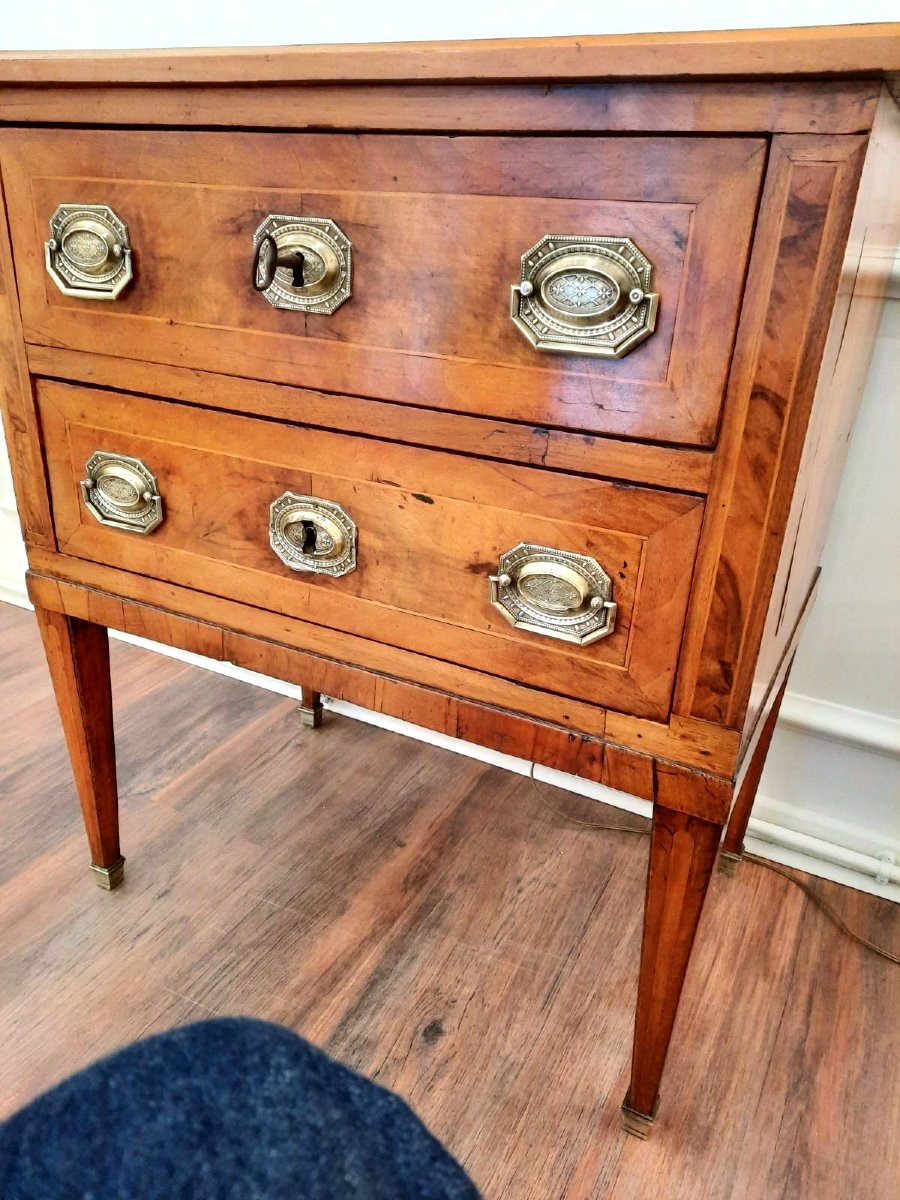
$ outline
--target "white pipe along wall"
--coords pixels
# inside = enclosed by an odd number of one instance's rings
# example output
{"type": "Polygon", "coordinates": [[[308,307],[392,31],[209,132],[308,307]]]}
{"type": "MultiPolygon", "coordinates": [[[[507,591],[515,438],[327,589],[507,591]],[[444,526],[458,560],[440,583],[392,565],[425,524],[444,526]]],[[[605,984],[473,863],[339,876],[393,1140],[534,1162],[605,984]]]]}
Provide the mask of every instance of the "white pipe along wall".
{"type": "MultiPolygon", "coordinates": [[[[895,530],[900,504],[900,405],[895,397],[900,370],[900,296],[896,284],[886,306],[822,561],[823,570],[817,602],[803,635],[750,826],[747,848],[776,861],[900,902],[900,654],[900,565],[895,530]]],[[[350,0],[337,11],[270,0],[264,34],[250,8],[237,2],[187,6],[167,0],[133,9],[99,0],[95,8],[116,14],[111,22],[92,20],[89,32],[94,48],[98,31],[109,30],[110,48],[257,44],[277,30],[280,43],[526,36],[653,31],[671,28],[672,6],[650,1],[617,17],[599,18],[594,2],[571,0],[563,13],[551,12],[546,4],[522,0],[515,6],[486,6],[463,0],[450,8],[399,3],[378,6],[350,0]]],[[[3,49],[82,48],[85,29],[77,10],[48,6],[39,0],[4,17],[3,49]]],[[[5,449],[0,441],[0,600],[27,605],[23,579],[25,563],[5,449]]],[[[728,28],[845,22],[847,6],[828,0],[812,5],[739,0],[728,7],[728,28]]],[[[338,702],[330,708],[525,774],[531,765],[338,702]]],[[[538,766],[536,777],[635,812],[649,813],[650,804],[538,766]]],[[[678,6],[678,29],[723,28],[719,7],[708,3],[678,6]]],[[[296,687],[162,647],[154,649],[299,697],[296,687]]],[[[871,1],[854,6],[854,22],[895,19],[895,4],[871,1]]]]}

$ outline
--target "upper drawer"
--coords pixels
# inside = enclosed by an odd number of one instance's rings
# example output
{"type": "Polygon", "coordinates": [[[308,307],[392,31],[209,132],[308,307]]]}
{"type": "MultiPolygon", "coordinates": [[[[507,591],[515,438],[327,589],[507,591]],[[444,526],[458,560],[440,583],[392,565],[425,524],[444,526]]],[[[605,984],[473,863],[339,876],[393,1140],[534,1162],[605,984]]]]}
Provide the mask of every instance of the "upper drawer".
{"type": "MultiPolygon", "coordinates": [[[[561,137],[469,137],[12,129],[0,133],[0,145],[26,336],[29,341],[547,425],[686,444],[709,445],[715,440],[765,153],[759,138],[561,137]],[[521,281],[521,256],[547,235],[630,239],[653,266],[649,289],[659,297],[655,332],[620,359],[536,350],[510,320],[510,286],[521,281]],[[254,233],[269,214],[331,219],[352,244],[352,295],[331,314],[276,309],[251,285],[254,233]],[[44,268],[50,220],[60,204],[109,205],[127,225],[135,277],[130,286],[112,303],[62,295],[44,268]]],[[[556,295],[562,325],[607,321],[612,311],[631,321],[614,283],[596,292],[590,261],[576,258],[556,295]]],[[[535,298],[552,301],[545,281],[535,298]]]]}

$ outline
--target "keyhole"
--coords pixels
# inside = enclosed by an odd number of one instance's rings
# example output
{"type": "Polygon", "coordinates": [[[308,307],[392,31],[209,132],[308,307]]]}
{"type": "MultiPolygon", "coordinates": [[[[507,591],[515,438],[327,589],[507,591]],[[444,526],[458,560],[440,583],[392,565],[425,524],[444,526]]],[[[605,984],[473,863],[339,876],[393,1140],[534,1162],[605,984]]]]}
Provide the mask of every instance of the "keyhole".
{"type": "Polygon", "coordinates": [[[291,262],[288,264],[291,268],[293,272],[292,283],[292,287],[297,288],[303,288],[305,285],[304,273],[305,263],[304,255],[299,251],[294,251],[291,255],[291,262]]]}
{"type": "Polygon", "coordinates": [[[303,554],[315,554],[317,546],[317,529],[314,523],[305,519],[302,523],[302,539],[300,547],[303,554]]]}

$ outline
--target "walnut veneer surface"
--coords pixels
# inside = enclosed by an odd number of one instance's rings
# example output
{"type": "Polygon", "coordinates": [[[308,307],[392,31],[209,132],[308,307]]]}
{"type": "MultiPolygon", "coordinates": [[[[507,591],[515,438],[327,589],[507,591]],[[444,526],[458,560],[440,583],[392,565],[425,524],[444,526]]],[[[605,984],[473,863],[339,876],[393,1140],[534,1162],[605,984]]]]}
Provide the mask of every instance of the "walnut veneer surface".
{"type": "MultiPolygon", "coordinates": [[[[648,1131],[688,960],[721,837],[745,773],[726,847],[738,855],[774,716],[817,577],[817,560],[900,226],[897,111],[884,80],[900,66],[898,26],[678,37],[134,55],[0,56],[0,167],[3,183],[0,356],[5,422],[29,564],[29,579],[79,788],[95,873],[109,887],[122,879],[106,628],[120,628],[301,683],[311,720],[320,691],[651,799],[654,815],[627,1128],[648,1131]],[[656,329],[621,359],[538,352],[509,319],[522,256],[549,236],[629,238],[652,263],[656,329]],[[521,542],[593,559],[605,570],[616,607],[611,635],[579,646],[507,623],[488,597],[502,555],[521,542]],[[353,245],[352,296],[330,315],[272,308],[250,283],[255,231],[269,213],[334,220],[353,245]],[[113,302],[60,293],[43,265],[51,216],[64,204],[108,205],[127,222],[135,278],[113,302]],[[354,570],[336,577],[291,571],[269,546],[269,506],[283,491],[340,504],[360,529],[354,570]],[[81,483],[95,450],[140,460],[154,471],[164,519],[146,536],[98,522],[81,483]]],[[[634,328],[651,301],[637,288],[634,328]]]]}

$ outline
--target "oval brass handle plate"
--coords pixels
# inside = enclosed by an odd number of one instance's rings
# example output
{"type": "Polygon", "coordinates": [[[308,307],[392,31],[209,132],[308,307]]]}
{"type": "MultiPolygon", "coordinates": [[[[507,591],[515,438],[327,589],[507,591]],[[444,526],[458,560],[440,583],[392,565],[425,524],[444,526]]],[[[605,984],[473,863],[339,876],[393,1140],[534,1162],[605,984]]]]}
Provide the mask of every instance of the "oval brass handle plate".
{"type": "Polygon", "coordinates": [[[619,359],[651,335],[655,327],[659,296],[650,291],[652,265],[631,239],[607,236],[545,235],[521,257],[521,282],[512,285],[510,315],[517,328],[537,350],[619,359]]]}
{"type": "Polygon", "coordinates": [[[514,627],[576,644],[586,645],[608,636],[614,631],[617,607],[612,600],[612,581],[597,561],[589,556],[528,543],[521,543],[501,555],[497,575],[489,577],[491,603],[514,627]]]}
{"type": "Polygon", "coordinates": [[[145,534],[152,532],[163,520],[163,506],[155,476],[141,460],[110,452],[98,450],[86,462],[86,479],[81,482],[82,495],[88,511],[102,524],[114,528],[145,534]]]}
{"type": "Polygon", "coordinates": [[[352,280],[352,247],[350,241],[331,219],[270,214],[254,232],[251,283],[273,307],[329,315],[350,297],[352,280]]]}
{"type": "Polygon", "coordinates": [[[357,527],[347,512],[337,503],[315,497],[285,492],[270,505],[269,536],[271,548],[283,563],[294,571],[315,573],[335,577],[344,575],[356,569],[357,527]]]}
{"type": "Polygon", "coordinates": [[[124,221],[108,206],[65,203],[57,208],[50,220],[50,238],[45,244],[45,263],[48,274],[63,294],[84,299],[114,301],[131,282],[133,275],[128,230],[124,221]]]}

